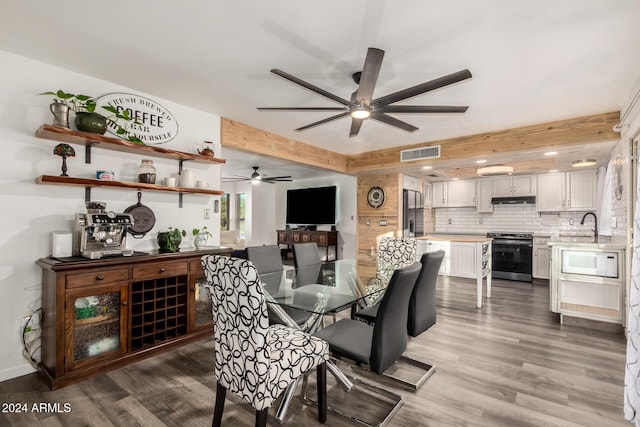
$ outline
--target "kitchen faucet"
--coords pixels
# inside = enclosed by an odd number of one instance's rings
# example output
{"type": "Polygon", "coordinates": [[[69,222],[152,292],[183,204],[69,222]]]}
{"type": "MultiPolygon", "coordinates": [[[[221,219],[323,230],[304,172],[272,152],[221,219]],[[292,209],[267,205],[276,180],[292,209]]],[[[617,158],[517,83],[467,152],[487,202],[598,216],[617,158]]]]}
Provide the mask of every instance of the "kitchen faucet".
{"type": "Polygon", "coordinates": [[[594,242],[598,243],[597,242],[598,238],[597,218],[597,217],[594,212],[588,212],[584,214],[580,223],[582,225],[584,225],[585,219],[588,215],[592,215],[594,219],[594,242]]]}

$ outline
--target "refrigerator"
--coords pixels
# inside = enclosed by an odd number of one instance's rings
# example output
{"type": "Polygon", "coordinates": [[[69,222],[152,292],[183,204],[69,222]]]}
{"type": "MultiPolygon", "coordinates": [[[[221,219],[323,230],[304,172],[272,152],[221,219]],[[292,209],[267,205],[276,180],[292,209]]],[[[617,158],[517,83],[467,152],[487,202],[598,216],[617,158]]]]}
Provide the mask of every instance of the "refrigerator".
{"type": "Polygon", "coordinates": [[[404,189],[403,192],[403,237],[418,237],[424,235],[424,200],[421,192],[412,190],[404,189]]]}

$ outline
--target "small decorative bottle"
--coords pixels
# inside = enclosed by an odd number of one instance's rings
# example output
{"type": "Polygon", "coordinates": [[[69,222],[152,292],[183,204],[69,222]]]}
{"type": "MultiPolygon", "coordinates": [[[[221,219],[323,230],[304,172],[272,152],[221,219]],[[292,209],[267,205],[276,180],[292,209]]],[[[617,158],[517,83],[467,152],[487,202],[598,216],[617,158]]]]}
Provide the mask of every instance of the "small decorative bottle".
{"type": "Polygon", "coordinates": [[[156,180],[156,170],[154,166],[152,160],[142,160],[138,170],[138,181],[141,183],[146,183],[155,184],[156,180]]]}

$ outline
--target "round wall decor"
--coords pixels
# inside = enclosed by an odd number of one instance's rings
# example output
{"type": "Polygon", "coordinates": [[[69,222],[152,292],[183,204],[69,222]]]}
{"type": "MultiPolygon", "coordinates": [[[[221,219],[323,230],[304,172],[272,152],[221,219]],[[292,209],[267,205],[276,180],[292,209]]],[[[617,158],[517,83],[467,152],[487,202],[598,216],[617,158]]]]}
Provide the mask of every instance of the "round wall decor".
{"type": "Polygon", "coordinates": [[[367,198],[368,204],[372,207],[377,209],[384,204],[385,200],[385,193],[383,189],[379,187],[375,186],[368,191],[367,198]]]}

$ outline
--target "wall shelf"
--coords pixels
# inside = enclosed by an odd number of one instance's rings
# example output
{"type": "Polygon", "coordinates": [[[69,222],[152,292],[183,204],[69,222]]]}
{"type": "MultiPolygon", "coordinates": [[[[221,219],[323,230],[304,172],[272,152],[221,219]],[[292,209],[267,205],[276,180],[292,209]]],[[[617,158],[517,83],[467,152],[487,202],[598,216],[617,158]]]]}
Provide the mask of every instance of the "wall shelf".
{"type": "Polygon", "coordinates": [[[40,138],[81,145],[86,146],[86,163],[90,163],[90,148],[94,145],[98,145],[102,149],[138,154],[155,157],[174,159],[179,160],[181,165],[183,161],[192,161],[202,163],[212,163],[217,164],[226,163],[225,159],[178,151],[155,146],[143,145],[138,145],[119,138],[108,137],[92,133],[77,131],[65,128],[49,125],[41,125],[36,132],[36,136],[40,138]]]}

